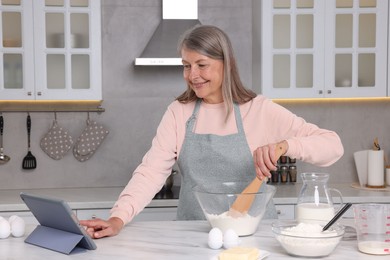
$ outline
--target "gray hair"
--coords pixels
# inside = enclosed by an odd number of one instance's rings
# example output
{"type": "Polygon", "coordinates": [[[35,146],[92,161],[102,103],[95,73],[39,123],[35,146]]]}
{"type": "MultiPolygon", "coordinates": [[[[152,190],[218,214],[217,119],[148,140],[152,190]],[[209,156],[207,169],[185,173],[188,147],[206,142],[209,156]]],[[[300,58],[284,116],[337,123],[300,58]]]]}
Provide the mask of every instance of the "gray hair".
{"type": "MultiPolygon", "coordinates": [[[[253,91],[245,88],[241,81],[236,64],[236,60],[234,56],[233,49],[229,38],[225,32],[215,26],[207,25],[199,25],[185,32],[179,41],[178,48],[179,53],[184,48],[197,52],[210,58],[223,61],[224,72],[222,86],[222,93],[227,114],[226,115],[226,120],[233,109],[233,102],[240,104],[245,103],[257,96],[253,91]]],[[[187,103],[196,100],[197,98],[193,90],[187,85],[187,90],[176,99],[180,102],[187,103]]]]}

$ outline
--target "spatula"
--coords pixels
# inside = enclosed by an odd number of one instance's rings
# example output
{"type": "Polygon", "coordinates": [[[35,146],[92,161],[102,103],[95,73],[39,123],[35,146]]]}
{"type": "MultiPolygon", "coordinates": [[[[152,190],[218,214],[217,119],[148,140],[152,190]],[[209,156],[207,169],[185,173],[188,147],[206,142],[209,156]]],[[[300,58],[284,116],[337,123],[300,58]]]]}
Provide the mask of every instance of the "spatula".
{"type": "MultiPolygon", "coordinates": [[[[257,193],[260,188],[262,184],[264,179],[260,180],[259,178],[255,177],[253,181],[242,191],[240,195],[238,195],[236,199],[230,208],[228,213],[230,216],[237,217],[241,215],[245,215],[251,207],[252,204],[255,198],[255,193],[257,193]]],[[[281,147],[277,147],[276,151],[275,149],[275,154],[276,158],[278,158],[283,154],[283,150],[281,147]]]]}
{"type": "Polygon", "coordinates": [[[27,127],[28,145],[28,152],[26,156],[25,156],[23,160],[22,167],[24,169],[35,169],[37,165],[36,159],[31,152],[30,147],[30,143],[31,125],[31,118],[29,114],[28,113],[27,120],[27,127]]]}
{"type": "Polygon", "coordinates": [[[256,177],[255,177],[253,181],[242,191],[240,195],[238,195],[236,199],[230,208],[228,213],[230,216],[237,217],[246,214],[250,208],[255,198],[255,194],[260,188],[263,181],[256,177]]]}

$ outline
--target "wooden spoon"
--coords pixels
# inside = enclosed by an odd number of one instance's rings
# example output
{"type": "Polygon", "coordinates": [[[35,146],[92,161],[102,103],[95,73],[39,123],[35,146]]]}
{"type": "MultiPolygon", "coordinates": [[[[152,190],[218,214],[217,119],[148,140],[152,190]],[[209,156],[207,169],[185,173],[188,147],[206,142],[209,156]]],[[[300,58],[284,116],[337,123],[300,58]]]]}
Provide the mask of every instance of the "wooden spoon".
{"type": "MultiPolygon", "coordinates": [[[[262,184],[264,179],[260,180],[259,178],[255,177],[253,181],[246,187],[236,199],[230,208],[228,214],[229,215],[234,217],[238,217],[247,214],[247,213],[251,206],[255,198],[255,193],[257,193],[260,188],[262,184]]],[[[283,149],[282,144],[280,144],[276,147],[275,154],[275,155],[278,160],[280,156],[285,152],[283,149]]],[[[265,180],[267,179],[266,177],[265,180]]]]}
{"type": "Polygon", "coordinates": [[[263,181],[256,177],[255,177],[253,181],[246,187],[236,199],[230,208],[228,213],[229,215],[234,217],[238,217],[247,213],[251,206],[255,198],[255,194],[260,188],[263,181]]]}

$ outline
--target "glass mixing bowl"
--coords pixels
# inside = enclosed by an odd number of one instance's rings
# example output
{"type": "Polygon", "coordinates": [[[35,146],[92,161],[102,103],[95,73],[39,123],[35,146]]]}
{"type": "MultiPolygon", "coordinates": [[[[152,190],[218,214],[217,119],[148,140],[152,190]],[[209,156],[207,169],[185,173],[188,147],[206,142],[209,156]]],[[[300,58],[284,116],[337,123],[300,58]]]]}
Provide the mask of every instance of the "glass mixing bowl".
{"type": "Polygon", "coordinates": [[[240,236],[246,236],[251,235],[256,232],[258,226],[265,213],[268,204],[274,195],[276,187],[264,184],[260,191],[253,193],[241,193],[247,186],[251,182],[223,182],[225,183],[213,184],[205,184],[201,186],[195,186],[193,190],[206,218],[209,222],[211,226],[221,229],[222,233],[228,229],[232,229],[240,236]],[[238,196],[252,198],[254,199],[248,211],[243,214],[237,214],[237,212],[230,211],[232,204],[237,200],[238,196]]]}
{"type": "Polygon", "coordinates": [[[303,223],[293,220],[278,220],[272,224],[272,230],[275,237],[286,251],[289,254],[293,256],[308,257],[322,257],[327,256],[333,252],[343,237],[345,231],[343,226],[337,223],[333,224],[328,230],[321,232],[323,227],[328,223],[324,221],[309,220],[311,221],[303,223]]]}

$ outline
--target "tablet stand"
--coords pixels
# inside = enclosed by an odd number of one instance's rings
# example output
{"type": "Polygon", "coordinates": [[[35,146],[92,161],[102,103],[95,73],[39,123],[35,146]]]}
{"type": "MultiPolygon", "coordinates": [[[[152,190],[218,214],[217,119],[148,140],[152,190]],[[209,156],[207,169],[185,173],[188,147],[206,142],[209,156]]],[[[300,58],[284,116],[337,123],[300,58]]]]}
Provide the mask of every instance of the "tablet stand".
{"type": "Polygon", "coordinates": [[[82,235],[76,234],[69,232],[44,226],[38,225],[34,230],[25,240],[25,242],[31,244],[52,250],[62,253],[66,254],[70,254],[77,246],[83,237],[82,235]]]}

